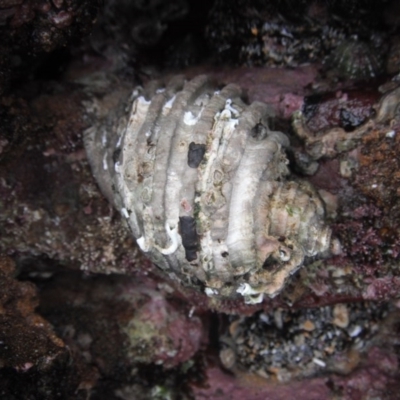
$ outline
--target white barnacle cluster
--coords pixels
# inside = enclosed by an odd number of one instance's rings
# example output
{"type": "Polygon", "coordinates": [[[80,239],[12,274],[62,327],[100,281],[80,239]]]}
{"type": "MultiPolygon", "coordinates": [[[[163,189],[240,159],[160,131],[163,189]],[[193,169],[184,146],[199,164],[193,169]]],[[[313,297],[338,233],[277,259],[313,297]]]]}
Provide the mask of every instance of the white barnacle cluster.
{"type": "Polygon", "coordinates": [[[165,85],[154,83],[136,94],[128,111],[121,112],[117,122],[107,131],[100,127],[86,131],[85,145],[94,174],[103,192],[120,211],[128,223],[139,246],[156,265],[183,284],[203,290],[209,296],[224,298],[243,296],[246,303],[262,302],[264,295],[275,296],[284,286],[289,276],[303,265],[305,258],[325,252],[330,245],[330,230],[324,223],[324,204],[310,184],[289,179],[288,161],[284,150],[290,143],[283,133],[269,130],[268,123],[271,113],[267,105],[259,102],[248,105],[241,98],[241,89],[232,83],[217,91],[206,75],[187,81],[178,75],[165,85]]]}

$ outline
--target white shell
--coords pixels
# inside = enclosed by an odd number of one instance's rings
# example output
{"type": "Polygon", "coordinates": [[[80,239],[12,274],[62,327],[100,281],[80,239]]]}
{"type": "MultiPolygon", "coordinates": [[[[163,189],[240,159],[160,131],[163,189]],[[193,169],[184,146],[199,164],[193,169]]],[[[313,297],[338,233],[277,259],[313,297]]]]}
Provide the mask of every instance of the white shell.
{"type": "Polygon", "coordinates": [[[140,247],[156,265],[183,284],[201,289],[209,296],[226,297],[244,296],[246,303],[261,302],[264,294],[275,296],[283,287],[288,277],[302,265],[305,257],[311,257],[328,250],[330,242],[330,229],[324,224],[324,203],[308,183],[288,180],[287,158],[284,150],[290,143],[283,133],[270,131],[267,120],[272,116],[267,105],[257,102],[247,105],[241,99],[241,89],[232,83],[217,91],[205,75],[186,82],[182,77],[174,77],[161,92],[155,83],[135,98],[128,111],[122,109],[95,124],[85,135],[85,145],[94,174],[103,192],[126,219],[140,247]]]}

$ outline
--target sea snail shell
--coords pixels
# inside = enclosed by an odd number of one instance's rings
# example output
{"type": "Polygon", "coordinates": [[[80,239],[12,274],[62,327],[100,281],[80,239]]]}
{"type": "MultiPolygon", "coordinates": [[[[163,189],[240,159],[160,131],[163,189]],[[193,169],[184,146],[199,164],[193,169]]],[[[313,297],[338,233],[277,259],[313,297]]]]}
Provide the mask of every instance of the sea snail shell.
{"type": "Polygon", "coordinates": [[[262,301],[264,294],[273,297],[282,289],[288,277],[301,267],[306,258],[328,251],[331,233],[324,221],[324,203],[310,184],[289,179],[288,161],[284,150],[290,143],[283,133],[269,130],[267,120],[272,116],[267,105],[257,102],[247,105],[241,99],[241,90],[236,84],[230,84],[217,91],[205,75],[189,81],[176,77],[161,89],[151,85],[140,94],[137,90],[128,110],[120,110],[117,123],[109,124],[100,123],[85,132],[85,145],[93,172],[103,192],[126,219],[140,247],[156,265],[183,284],[204,290],[209,296],[228,297],[243,296],[246,303],[257,303],[262,301]]]}

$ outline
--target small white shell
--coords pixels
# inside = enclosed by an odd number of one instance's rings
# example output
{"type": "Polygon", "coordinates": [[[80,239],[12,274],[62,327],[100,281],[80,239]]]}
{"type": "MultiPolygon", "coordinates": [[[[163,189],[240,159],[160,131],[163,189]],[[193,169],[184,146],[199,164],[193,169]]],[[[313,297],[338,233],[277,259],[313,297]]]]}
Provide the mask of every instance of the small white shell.
{"type": "Polygon", "coordinates": [[[329,249],[330,229],[324,225],[324,206],[316,191],[307,183],[288,180],[288,163],[284,149],[290,143],[283,133],[270,131],[267,120],[272,116],[267,105],[257,102],[247,105],[241,99],[241,89],[232,83],[217,92],[206,76],[200,76],[187,82],[181,77],[175,77],[161,92],[154,83],[140,96],[135,99],[128,113],[117,112],[113,122],[98,121],[98,129],[88,129],[85,139],[86,150],[95,176],[103,192],[124,215],[140,247],[157,266],[177,277],[184,284],[204,290],[208,296],[233,297],[241,293],[247,303],[261,302],[264,294],[275,296],[283,287],[288,277],[302,265],[305,257],[314,256],[329,249]],[[111,126],[104,138],[104,124],[111,126]]]}

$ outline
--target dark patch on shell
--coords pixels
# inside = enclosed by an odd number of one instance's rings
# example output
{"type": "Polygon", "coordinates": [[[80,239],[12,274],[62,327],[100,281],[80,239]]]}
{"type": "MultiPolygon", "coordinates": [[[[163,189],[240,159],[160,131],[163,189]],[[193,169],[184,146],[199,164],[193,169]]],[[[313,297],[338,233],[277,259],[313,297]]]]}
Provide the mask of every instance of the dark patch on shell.
{"type": "Polygon", "coordinates": [[[113,153],[113,162],[116,163],[119,159],[121,153],[121,149],[119,148],[117,148],[113,153]]]}
{"type": "Polygon", "coordinates": [[[189,167],[193,168],[197,168],[200,164],[203,159],[204,155],[206,151],[206,146],[203,144],[198,144],[194,142],[189,143],[188,162],[189,167]]]}
{"type": "Polygon", "coordinates": [[[185,249],[185,253],[187,261],[193,261],[197,259],[198,239],[198,235],[196,229],[196,223],[194,217],[185,216],[179,217],[179,230],[182,237],[182,243],[185,249]]]}

